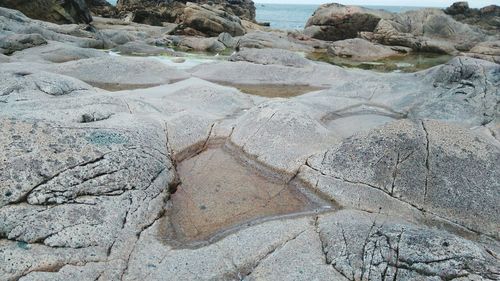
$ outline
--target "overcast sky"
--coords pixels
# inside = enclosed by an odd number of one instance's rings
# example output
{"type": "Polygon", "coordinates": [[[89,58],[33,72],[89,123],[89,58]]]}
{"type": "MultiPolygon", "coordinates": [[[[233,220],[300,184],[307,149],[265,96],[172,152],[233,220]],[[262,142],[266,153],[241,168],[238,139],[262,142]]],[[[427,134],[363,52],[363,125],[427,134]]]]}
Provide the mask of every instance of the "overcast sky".
{"type": "MultiPolygon", "coordinates": [[[[414,6],[437,7],[446,7],[459,0],[453,0],[449,1],[445,0],[408,0],[404,1],[398,0],[337,0],[333,1],[311,0],[254,0],[254,2],[259,3],[289,4],[318,4],[334,2],[345,4],[364,5],[377,5],[400,6],[414,6]]],[[[493,4],[500,5],[500,0],[468,0],[470,7],[482,7],[493,4]]]]}

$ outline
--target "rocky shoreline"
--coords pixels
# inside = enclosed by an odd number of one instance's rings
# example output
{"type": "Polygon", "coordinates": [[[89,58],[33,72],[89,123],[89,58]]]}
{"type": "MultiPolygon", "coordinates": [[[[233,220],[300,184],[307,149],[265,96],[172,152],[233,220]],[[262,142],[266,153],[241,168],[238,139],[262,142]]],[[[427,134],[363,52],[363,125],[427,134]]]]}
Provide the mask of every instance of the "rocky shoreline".
{"type": "Polygon", "coordinates": [[[285,32],[262,27],[255,22],[255,10],[252,1],[165,1],[119,1],[117,8],[98,0],[42,1],[23,2],[0,0],[0,221],[0,280],[409,280],[498,280],[500,276],[500,86],[498,6],[475,10],[460,2],[445,10],[431,9],[395,14],[336,4],[322,5],[311,18],[305,31],[285,32]],[[424,51],[453,56],[448,62],[415,72],[380,72],[338,66],[305,58],[315,54],[361,62],[406,57],[424,51]],[[44,15],[26,15],[15,9],[33,9],[32,5],[42,5],[44,15]],[[203,62],[192,58],[192,51],[211,53],[203,62]]]}

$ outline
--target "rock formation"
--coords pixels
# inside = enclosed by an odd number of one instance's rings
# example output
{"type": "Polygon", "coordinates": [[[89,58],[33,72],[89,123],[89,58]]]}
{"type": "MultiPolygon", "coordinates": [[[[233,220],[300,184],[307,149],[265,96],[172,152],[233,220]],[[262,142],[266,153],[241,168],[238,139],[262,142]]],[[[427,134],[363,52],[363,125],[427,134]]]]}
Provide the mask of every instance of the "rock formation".
{"type": "Polygon", "coordinates": [[[467,2],[457,2],[452,5],[444,10],[445,13],[452,16],[455,20],[469,24],[478,26],[488,31],[493,35],[500,30],[500,6],[496,5],[492,5],[484,7],[480,9],[471,9],[467,2]]]}
{"type": "MultiPolygon", "coordinates": [[[[0,280],[353,280],[498,280],[500,276],[500,122],[500,66],[493,62],[459,55],[447,63],[413,73],[381,73],[311,61],[296,52],[310,52],[330,44],[292,34],[257,31],[233,38],[228,32],[209,38],[168,35],[176,27],[147,25],[96,16],[92,28],[75,25],[58,25],[28,18],[18,11],[0,7],[0,280]],[[167,48],[172,43],[193,48],[236,48],[232,56],[199,59],[167,48]],[[169,55],[148,57],[124,55],[137,53],[169,55]],[[99,48],[122,50],[122,55],[99,48]]],[[[357,38],[336,42],[330,52],[356,57],[351,48],[367,49],[379,56],[391,53],[386,47],[357,38]]],[[[495,57],[496,41],[483,41],[470,50],[495,57]]]]}
{"type": "Polygon", "coordinates": [[[177,33],[189,35],[216,36],[223,32],[227,32],[234,36],[243,35],[244,29],[240,19],[251,21],[255,21],[255,8],[254,4],[251,0],[231,1],[222,0],[216,1],[195,1],[186,3],[186,1],[162,1],[140,0],[120,0],[117,4],[118,10],[124,15],[129,13],[131,20],[135,22],[161,26],[163,22],[176,23],[180,25],[177,33]]]}
{"type": "MultiPolygon", "coordinates": [[[[319,7],[308,21],[304,33],[314,38],[331,41],[336,41],[354,38],[360,38],[378,44],[390,46],[397,52],[409,53],[407,48],[416,52],[425,52],[455,55],[462,52],[475,57],[487,59],[491,61],[497,61],[491,51],[487,51],[479,46],[487,45],[492,46],[489,42],[499,40],[498,25],[498,6],[489,6],[482,9],[469,9],[466,2],[459,2],[444,10],[436,9],[423,9],[401,13],[391,13],[352,6],[345,6],[338,4],[326,4],[319,7]]],[[[358,53],[362,45],[366,49],[370,47],[371,53],[382,52],[378,59],[390,56],[390,47],[384,52],[382,46],[357,39],[358,44],[354,44],[350,41],[335,43],[330,48],[330,55],[350,56],[349,53],[358,53]]],[[[376,55],[371,59],[377,59],[376,55]]]]}
{"type": "Polygon", "coordinates": [[[39,0],[35,1],[23,0],[0,0],[0,6],[18,10],[32,18],[57,23],[90,23],[92,19],[90,12],[84,0],[66,0],[62,1],[48,0],[39,0]]]}
{"type": "Polygon", "coordinates": [[[381,18],[382,19],[388,19],[392,16],[390,13],[380,10],[373,10],[355,6],[346,6],[339,4],[334,3],[330,4],[325,4],[320,6],[309,19],[306,25],[305,34],[317,39],[330,41],[334,41],[358,37],[358,33],[364,31],[373,32],[381,18]]]}

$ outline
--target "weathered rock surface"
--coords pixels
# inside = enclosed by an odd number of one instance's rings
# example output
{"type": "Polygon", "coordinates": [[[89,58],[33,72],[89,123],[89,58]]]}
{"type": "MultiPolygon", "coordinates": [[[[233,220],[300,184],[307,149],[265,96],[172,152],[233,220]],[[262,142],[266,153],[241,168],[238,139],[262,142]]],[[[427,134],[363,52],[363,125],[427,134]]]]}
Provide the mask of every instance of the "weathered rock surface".
{"type": "Polygon", "coordinates": [[[1,33],[2,37],[11,35],[12,36],[29,36],[33,37],[38,35],[42,36],[44,40],[49,41],[49,40],[68,43],[81,47],[90,48],[103,48],[107,46],[107,41],[98,33],[87,30],[84,26],[74,25],[61,25],[30,19],[20,12],[18,11],[0,7],[0,15],[1,33]]]}
{"type": "Polygon", "coordinates": [[[309,19],[306,25],[305,34],[317,39],[332,41],[341,40],[358,37],[358,32],[373,32],[378,23],[381,19],[389,19],[392,15],[386,11],[368,9],[356,6],[346,6],[339,4],[333,3],[331,4],[325,4],[320,6],[309,19]]]}
{"type": "MultiPolygon", "coordinates": [[[[498,280],[500,270],[499,217],[500,130],[499,121],[499,69],[498,64],[461,56],[444,65],[416,73],[376,73],[309,61],[292,51],[307,51],[325,44],[296,34],[254,32],[235,38],[227,34],[201,40],[169,35],[176,25],[152,26],[96,17],[96,29],[83,29],[75,25],[55,25],[30,19],[12,10],[0,8],[1,35],[38,34],[48,43],[0,56],[0,280],[336,280],[498,280]],[[174,67],[164,58],[131,58],[84,47],[110,47],[129,52],[143,51],[150,54],[182,40],[240,50],[232,58],[237,62],[216,60],[194,67],[174,67]],[[247,49],[246,44],[273,49],[247,49]],[[298,90],[294,94],[280,95],[288,89],[298,90]]],[[[493,44],[476,44],[476,53],[495,53],[493,44]]]]}
{"type": "Polygon", "coordinates": [[[74,77],[98,87],[110,89],[144,88],[169,83],[173,81],[184,79],[188,77],[184,72],[173,69],[160,62],[153,59],[139,58],[113,57],[109,56],[101,58],[93,58],[67,62],[62,64],[55,65],[49,68],[50,71],[74,77]]]}
{"type": "Polygon", "coordinates": [[[404,48],[390,47],[378,44],[373,43],[363,39],[357,38],[355,39],[350,39],[333,42],[328,49],[328,54],[340,57],[349,58],[355,61],[362,61],[377,60],[407,54],[410,50],[404,48]]]}
{"type": "Polygon", "coordinates": [[[448,279],[467,280],[493,280],[498,277],[498,260],[480,245],[462,238],[443,232],[413,225],[407,222],[362,212],[341,211],[337,214],[320,217],[317,221],[317,226],[326,263],[331,266],[347,280],[444,280],[448,279]]]}
{"type": "Polygon", "coordinates": [[[500,26],[500,7],[497,5],[492,5],[484,7],[480,9],[471,9],[467,2],[456,2],[449,7],[444,10],[445,13],[451,15],[455,20],[469,24],[478,26],[486,30],[491,31],[491,34],[495,34],[499,30],[500,26]]]}
{"type": "Polygon", "coordinates": [[[253,31],[248,33],[243,36],[235,38],[237,41],[237,48],[259,48],[257,49],[268,48],[283,49],[291,51],[309,52],[313,51],[315,47],[326,47],[323,41],[315,40],[299,40],[288,34],[280,32],[273,32],[253,31]]]}
{"type": "Polygon", "coordinates": [[[0,1],[0,6],[21,11],[22,12],[31,18],[62,24],[73,23],[88,23],[92,22],[92,17],[88,8],[84,0],[70,0],[62,1],[48,0],[28,1],[6,0],[0,1]]]}
{"type": "Polygon", "coordinates": [[[9,55],[17,51],[19,51],[40,45],[47,44],[47,42],[41,35],[37,34],[12,34],[14,35],[9,35],[1,38],[0,45],[0,52],[9,55]]]}
{"type": "Polygon", "coordinates": [[[49,41],[48,44],[30,48],[22,51],[18,51],[10,56],[21,61],[38,62],[61,63],[76,60],[108,56],[108,54],[99,50],[87,48],[82,48],[54,41],[49,41]]]}
{"type": "Polygon", "coordinates": [[[310,65],[310,61],[296,53],[280,49],[243,49],[238,52],[234,53],[229,59],[231,61],[245,61],[265,65],[269,64],[273,64],[292,67],[305,67],[310,65]]]}
{"type": "Polygon", "coordinates": [[[488,42],[483,42],[478,44],[471,49],[468,53],[465,53],[465,55],[476,58],[486,60],[497,63],[500,63],[500,41],[486,41],[488,42]]]}
{"type": "Polygon", "coordinates": [[[396,14],[390,19],[385,19],[380,21],[374,31],[373,37],[375,41],[387,45],[397,45],[411,48],[416,51],[443,53],[448,53],[452,54],[458,51],[466,51],[471,49],[476,44],[486,40],[486,36],[483,31],[475,27],[464,24],[455,20],[450,16],[446,15],[442,10],[436,9],[420,9],[422,10],[410,11],[400,14],[396,14]]]}
{"type": "Polygon", "coordinates": [[[333,180],[318,182],[316,188],[328,192],[337,188],[335,182],[346,185],[356,185],[379,190],[418,209],[426,211],[475,231],[499,237],[497,216],[500,212],[498,198],[489,196],[500,192],[498,182],[500,151],[487,142],[464,130],[434,121],[400,121],[349,139],[323,154],[308,160],[308,165],[322,176],[333,180]],[[464,208],[469,211],[463,213],[464,208]]]}
{"type": "Polygon", "coordinates": [[[211,36],[217,36],[222,33],[226,32],[233,36],[239,36],[245,34],[245,30],[241,24],[241,20],[236,16],[229,14],[225,11],[214,8],[208,5],[198,5],[191,3],[187,3],[182,15],[180,17],[181,26],[180,28],[182,33],[189,33],[188,29],[196,30],[200,35],[211,36]]]}

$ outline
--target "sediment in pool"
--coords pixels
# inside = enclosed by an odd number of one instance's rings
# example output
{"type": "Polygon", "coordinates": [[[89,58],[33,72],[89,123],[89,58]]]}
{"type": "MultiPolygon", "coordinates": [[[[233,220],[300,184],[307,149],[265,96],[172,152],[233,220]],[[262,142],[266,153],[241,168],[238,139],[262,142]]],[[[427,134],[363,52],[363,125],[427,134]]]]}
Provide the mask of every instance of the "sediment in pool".
{"type": "Polygon", "coordinates": [[[162,227],[162,235],[167,242],[176,246],[195,246],[210,243],[237,229],[269,220],[295,216],[307,215],[332,210],[332,206],[310,194],[303,193],[293,185],[271,181],[243,163],[231,154],[229,150],[223,147],[209,149],[197,155],[178,164],[177,169],[181,183],[171,198],[162,227]]]}

